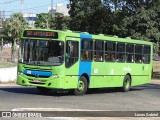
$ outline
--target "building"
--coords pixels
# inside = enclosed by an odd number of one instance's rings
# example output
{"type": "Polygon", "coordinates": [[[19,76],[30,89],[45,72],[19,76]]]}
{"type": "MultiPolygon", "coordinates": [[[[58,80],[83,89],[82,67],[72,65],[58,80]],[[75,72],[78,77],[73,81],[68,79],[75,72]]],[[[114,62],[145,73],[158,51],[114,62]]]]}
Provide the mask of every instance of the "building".
{"type": "Polygon", "coordinates": [[[57,13],[61,13],[65,16],[69,16],[68,11],[69,13],[69,10],[66,5],[60,4],[56,4],[56,7],[53,7],[52,10],[50,6],[48,9],[49,14],[50,13],[54,13],[52,14],[57,13]]]}
{"type": "Polygon", "coordinates": [[[29,25],[29,27],[35,27],[35,22],[37,19],[37,18],[36,14],[30,13],[24,13],[23,16],[25,18],[29,25]]]}

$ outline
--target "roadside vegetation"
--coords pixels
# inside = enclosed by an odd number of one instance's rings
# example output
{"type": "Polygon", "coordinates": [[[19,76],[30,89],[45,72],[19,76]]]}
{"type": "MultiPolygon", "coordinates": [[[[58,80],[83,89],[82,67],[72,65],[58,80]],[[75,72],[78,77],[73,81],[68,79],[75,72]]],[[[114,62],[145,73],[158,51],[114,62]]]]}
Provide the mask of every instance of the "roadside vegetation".
{"type": "Polygon", "coordinates": [[[0,68],[6,68],[13,67],[17,66],[17,63],[10,62],[4,61],[0,61],[0,68]]]}

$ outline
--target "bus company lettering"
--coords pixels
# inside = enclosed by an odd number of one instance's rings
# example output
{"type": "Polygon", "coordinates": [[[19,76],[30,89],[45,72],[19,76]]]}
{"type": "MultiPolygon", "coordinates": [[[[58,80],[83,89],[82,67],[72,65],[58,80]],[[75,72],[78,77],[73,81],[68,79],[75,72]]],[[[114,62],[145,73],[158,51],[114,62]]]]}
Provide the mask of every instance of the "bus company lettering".
{"type": "Polygon", "coordinates": [[[131,72],[131,69],[128,65],[127,67],[123,67],[123,71],[130,72],[131,72]]]}

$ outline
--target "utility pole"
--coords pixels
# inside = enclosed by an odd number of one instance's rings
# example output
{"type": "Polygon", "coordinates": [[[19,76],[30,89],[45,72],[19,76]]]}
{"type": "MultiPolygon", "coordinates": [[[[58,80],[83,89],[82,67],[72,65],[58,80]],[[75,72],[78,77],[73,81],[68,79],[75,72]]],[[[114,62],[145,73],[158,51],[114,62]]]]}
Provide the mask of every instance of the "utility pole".
{"type": "Polygon", "coordinates": [[[21,2],[21,12],[23,16],[23,8],[24,0],[20,0],[21,2]]]}
{"type": "MultiPolygon", "coordinates": [[[[3,14],[2,17],[2,28],[3,28],[5,17],[5,11],[3,11],[2,14],[3,14]]],[[[1,50],[3,50],[3,34],[2,32],[2,37],[1,46],[1,50]]]]}
{"type": "MultiPolygon", "coordinates": [[[[0,28],[1,30],[2,31],[4,23],[5,17],[5,11],[0,11],[0,14],[1,24],[0,28]]],[[[3,49],[3,33],[1,32],[1,52],[3,49]]]]}
{"type": "Polygon", "coordinates": [[[53,0],[51,0],[51,14],[53,18],[53,0]]]}
{"type": "Polygon", "coordinates": [[[0,17],[1,23],[0,27],[1,31],[1,51],[0,49],[1,53],[0,51],[1,55],[1,60],[3,56],[2,57],[3,44],[3,35],[2,31],[4,23],[5,16],[5,12],[4,11],[0,11],[0,17]]]}

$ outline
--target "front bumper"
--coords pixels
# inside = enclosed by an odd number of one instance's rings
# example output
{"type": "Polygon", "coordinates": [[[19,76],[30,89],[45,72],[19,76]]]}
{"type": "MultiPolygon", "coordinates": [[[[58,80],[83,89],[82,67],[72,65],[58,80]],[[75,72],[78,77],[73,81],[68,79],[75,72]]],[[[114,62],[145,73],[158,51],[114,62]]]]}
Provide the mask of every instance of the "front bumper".
{"type": "Polygon", "coordinates": [[[24,75],[19,74],[17,77],[17,83],[18,85],[27,86],[33,86],[42,87],[49,88],[62,89],[63,87],[63,79],[62,77],[56,78],[50,78],[52,77],[48,78],[39,78],[29,77],[23,74],[24,75]],[[40,81],[38,82],[34,82],[35,80],[40,81]]]}

